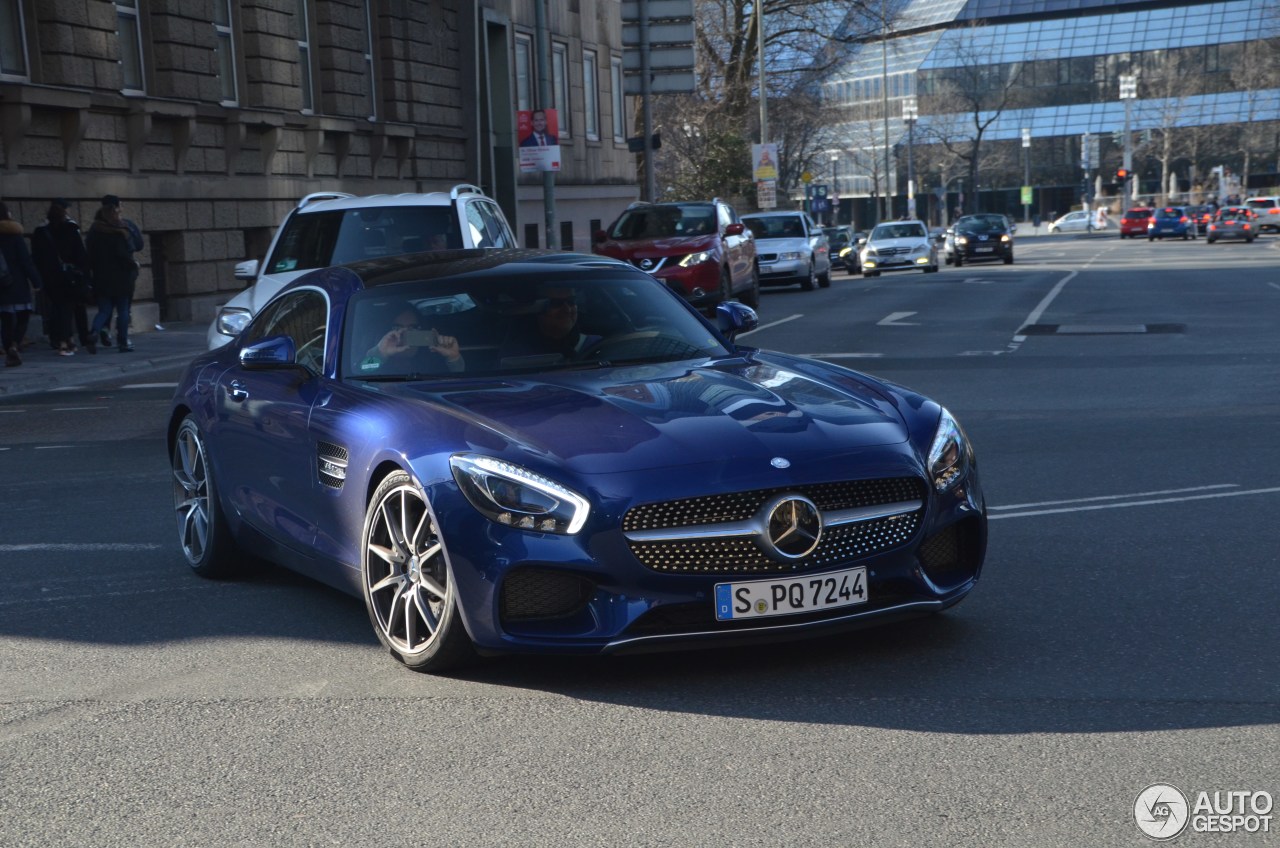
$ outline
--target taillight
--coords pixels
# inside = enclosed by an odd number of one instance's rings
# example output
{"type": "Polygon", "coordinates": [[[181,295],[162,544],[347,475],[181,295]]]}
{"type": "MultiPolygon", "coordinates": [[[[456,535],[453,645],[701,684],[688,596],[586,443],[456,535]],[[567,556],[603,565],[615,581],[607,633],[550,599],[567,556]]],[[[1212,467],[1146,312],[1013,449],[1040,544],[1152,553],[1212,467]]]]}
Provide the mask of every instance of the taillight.
{"type": "Polygon", "coordinates": [[[1208,228],[1210,230],[1216,230],[1216,228],[1217,228],[1215,224],[1210,224],[1208,228]]]}
{"type": "Polygon", "coordinates": [[[1243,225],[1243,229],[1245,230],[1249,230],[1250,229],[1250,225],[1248,223],[1244,223],[1243,225]]]}
{"type": "Polygon", "coordinates": [[[1182,216],[1179,222],[1182,223],[1188,223],[1188,219],[1186,216],[1182,216]]]}

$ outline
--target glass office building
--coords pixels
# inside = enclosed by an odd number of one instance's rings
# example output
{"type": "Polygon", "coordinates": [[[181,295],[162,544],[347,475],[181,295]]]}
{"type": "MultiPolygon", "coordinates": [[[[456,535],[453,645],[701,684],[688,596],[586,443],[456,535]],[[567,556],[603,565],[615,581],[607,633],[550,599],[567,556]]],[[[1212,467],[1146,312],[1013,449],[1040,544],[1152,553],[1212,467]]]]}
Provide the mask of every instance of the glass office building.
{"type": "Polygon", "coordinates": [[[978,190],[991,194],[983,208],[1011,205],[1001,191],[1016,197],[1026,169],[1038,191],[1033,204],[1063,211],[1086,195],[1106,194],[1123,156],[1127,119],[1130,160],[1139,178],[1130,190],[1153,199],[1208,192],[1219,167],[1246,193],[1279,184],[1280,86],[1276,71],[1276,42],[1280,32],[1280,4],[1271,0],[1233,0],[1229,2],[1140,2],[1121,0],[883,0],[879,16],[845,21],[847,32],[873,33],[850,47],[847,59],[823,83],[824,99],[844,117],[830,138],[833,167],[840,197],[906,193],[904,103],[914,100],[919,114],[911,133],[917,194],[941,204],[940,182],[951,179],[953,190],[964,185],[957,166],[934,167],[945,158],[928,149],[946,137],[958,148],[977,123],[983,125],[983,166],[978,190]],[[956,97],[957,83],[988,87],[984,99],[956,97]],[[1121,77],[1136,77],[1136,98],[1120,100],[1121,77]],[[999,109],[974,107],[1004,101],[999,109]]]}

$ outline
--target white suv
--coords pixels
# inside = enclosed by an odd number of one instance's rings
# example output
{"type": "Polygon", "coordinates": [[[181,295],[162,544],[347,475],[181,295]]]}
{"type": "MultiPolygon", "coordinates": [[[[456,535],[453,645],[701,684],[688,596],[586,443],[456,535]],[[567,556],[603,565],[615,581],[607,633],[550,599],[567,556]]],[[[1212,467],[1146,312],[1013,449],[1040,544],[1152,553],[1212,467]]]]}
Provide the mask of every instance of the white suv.
{"type": "Polygon", "coordinates": [[[412,194],[357,196],[341,193],[318,193],[305,196],[287,216],[277,230],[264,264],[255,259],[237,264],[235,276],[252,284],[222,307],[206,334],[210,350],[230,342],[259,310],[287,283],[311,270],[363,260],[440,249],[518,247],[512,231],[498,204],[473,185],[459,184],[448,192],[412,194]]]}
{"type": "Polygon", "coordinates": [[[1243,204],[1257,214],[1258,232],[1264,232],[1270,230],[1280,232],[1280,196],[1262,196],[1247,198],[1243,204]]]}

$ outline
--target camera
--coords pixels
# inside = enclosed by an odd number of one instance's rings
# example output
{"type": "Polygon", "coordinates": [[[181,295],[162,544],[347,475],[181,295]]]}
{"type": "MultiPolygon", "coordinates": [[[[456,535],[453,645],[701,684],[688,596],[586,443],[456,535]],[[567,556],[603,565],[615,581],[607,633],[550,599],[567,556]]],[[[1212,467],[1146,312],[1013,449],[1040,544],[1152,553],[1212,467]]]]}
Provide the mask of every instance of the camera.
{"type": "Polygon", "coordinates": [[[435,347],[439,341],[439,333],[434,329],[425,330],[417,329],[404,331],[401,340],[403,344],[414,347],[435,347]]]}

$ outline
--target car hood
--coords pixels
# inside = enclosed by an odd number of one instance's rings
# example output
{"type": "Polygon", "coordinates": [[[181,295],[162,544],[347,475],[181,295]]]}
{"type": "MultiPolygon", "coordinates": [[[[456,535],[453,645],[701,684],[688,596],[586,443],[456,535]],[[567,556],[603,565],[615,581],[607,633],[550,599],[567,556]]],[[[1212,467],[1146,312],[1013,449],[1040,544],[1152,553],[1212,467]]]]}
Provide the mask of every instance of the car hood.
{"type": "Polygon", "coordinates": [[[874,242],[868,242],[865,246],[869,248],[877,249],[907,247],[908,248],[927,248],[929,244],[927,240],[919,237],[912,238],[879,239],[874,242]]]}
{"type": "MultiPolygon", "coordinates": [[[[876,388],[851,372],[781,357],[727,360],[691,366],[685,363],[562,372],[527,380],[486,380],[463,384],[381,384],[384,391],[418,400],[504,438],[508,449],[535,453],[584,475],[684,466],[732,457],[736,460],[785,458],[794,461],[840,455],[878,446],[899,445],[908,440],[908,428],[884,387],[876,388]]],[[[469,444],[497,446],[491,437],[470,431],[465,438],[469,444]]]]}
{"type": "Polygon", "coordinates": [[[302,270],[265,275],[258,278],[253,285],[238,294],[227,303],[226,307],[236,307],[248,309],[255,315],[286,285],[299,277],[316,269],[306,269],[302,270]]]}
{"type": "Polygon", "coordinates": [[[672,237],[620,241],[610,240],[595,245],[595,252],[602,255],[625,260],[655,259],[673,256],[681,256],[709,249],[714,246],[716,239],[715,235],[700,235],[696,236],[672,237]]]}

